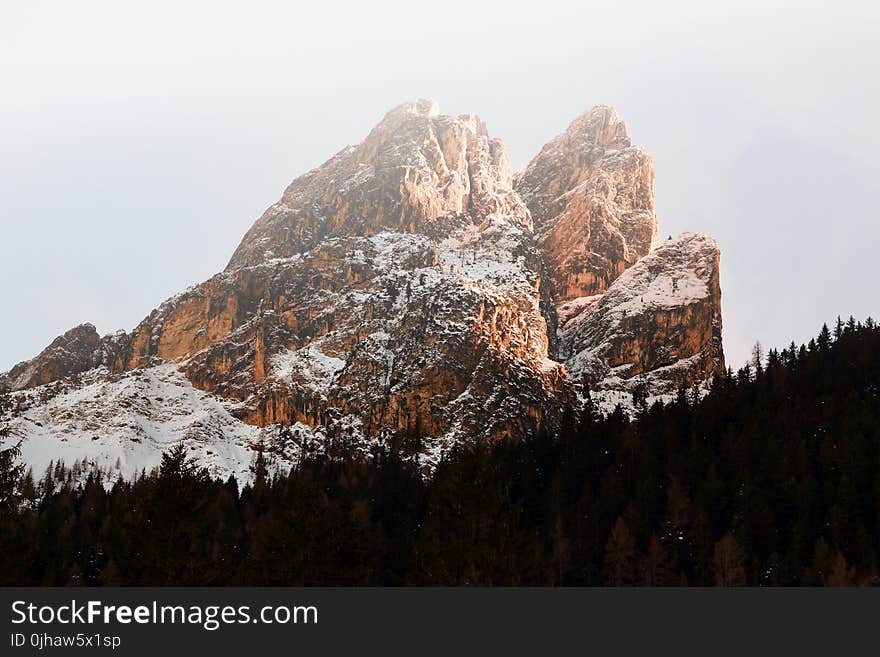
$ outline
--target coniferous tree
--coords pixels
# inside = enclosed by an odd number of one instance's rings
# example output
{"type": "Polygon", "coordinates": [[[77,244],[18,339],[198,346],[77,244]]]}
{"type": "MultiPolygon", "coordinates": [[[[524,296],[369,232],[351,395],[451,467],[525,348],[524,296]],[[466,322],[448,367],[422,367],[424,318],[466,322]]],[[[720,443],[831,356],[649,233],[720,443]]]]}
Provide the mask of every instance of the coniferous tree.
{"type": "Polygon", "coordinates": [[[746,573],[743,553],[736,539],[728,531],[715,545],[713,556],[713,561],[715,580],[716,585],[721,587],[742,586],[746,584],[746,573]]]}
{"type": "Polygon", "coordinates": [[[17,512],[22,501],[21,480],[25,470],[24,466],[20,461],[21,452],[19,444],[0,451],[0,514],[7,516],[17,512]]]}
{"type": "Polygon", "coordinates": [[[617,519],[612,529],[605,548],[604,577],[606,584],[613,586],[629,586],[635,583],[636,556],[633,538],[627,525],[622,516],[617,519]]]}

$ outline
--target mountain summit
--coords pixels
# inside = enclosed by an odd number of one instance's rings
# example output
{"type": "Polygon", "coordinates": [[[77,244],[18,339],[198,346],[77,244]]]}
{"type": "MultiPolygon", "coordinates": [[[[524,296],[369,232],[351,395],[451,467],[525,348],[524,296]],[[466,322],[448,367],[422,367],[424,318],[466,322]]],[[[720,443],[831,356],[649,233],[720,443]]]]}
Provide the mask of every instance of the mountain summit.
{"type": "Polygon", "coordinates": [[[295,180],[247,233],[224,271],[164,302],[131,331],[100,337],[91,324],[71,329],[35,358],[0,376],[5,402],[0,420],[9,441],[21,441],[24,458],[40,469],[53,460],[80,461],[128,476],[157,465],[164,449],[183,440],[213,474],[248,478],[254,448],[262,442],[280,467],[290,466],[307,450],[400,448],[431,468],[458,440],[516,438],[556,423],[564,410],[580,406],[588,393],[603,407],[672,394],[680,387],[706,383],[723,368],[718,247],[708,236],[688,234],[658,244],[651,157],[632,144],[625,125],[610,107],[595,107],[579,117],[515,175],[503,145],[476,115],[442,116],[433,101],[417,100],[392,109],[359,145],[347,147],[320,166],[295,180]]]}

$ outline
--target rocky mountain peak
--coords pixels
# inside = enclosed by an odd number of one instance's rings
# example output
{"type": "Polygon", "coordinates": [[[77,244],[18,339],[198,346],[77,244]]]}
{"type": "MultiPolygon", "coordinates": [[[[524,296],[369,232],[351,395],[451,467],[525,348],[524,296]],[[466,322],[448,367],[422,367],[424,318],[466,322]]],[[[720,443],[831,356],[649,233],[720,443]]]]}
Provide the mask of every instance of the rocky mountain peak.
{"type": "Polygon", "coordinates": [[[517,177],[516,188],[531,211],[537,237],[543,248],[552,279],[555,297],[560,301],[601,293],[627,268],[649,252],[656,241],[658,232],[653,190],[654,170],[650,156],[643,149],[632,146],[625,124],[610,107],[600,106],[587,111],[572,122],[566,131],[549,142],[517,177]]]}
{"type": "MultiPolygon", "coordinates": [[[[579,152],[583,155],[588,155],[592,149],[617,150],[632,147],[632,142],[628,133],[626,124],[619,116],[616,110],[609,106],[599,105],[591,108],[580,115],[573,120],[563,134],[558,137],[568,148],[579,152]]],[[[544,149],[551,149],[557,146],[554,139],[544,149]]]]}
{"type": "Polygon", "coordinates": [[[280,201],[268,209],[247,234],[230,261],[227,271],[300,254],[331,236],[367,236],[388,230],[430,235],[435,221],[469,214],[477,220],[491,215],[502,216],[519,225],[530,226],[530,216],[525,206],[513,190],[513,174],[503,142],[490,138],[484,122],[475,115],[448,116],[440,114],[434,101],[418,100],[392,109],[361,144],[344,149],[322,165],[297,179],[286,189],[280,201]]]}
{"type": "Polygon", "coordinates": [[[99,344],[100,339],[95,326],[89,323],[85,323],[71,329],[59,336],[34,359],[20,363],[14,367],[5,375],[0,375],[0,392],[41,385],[87,370],[94,366],[93,355],[99,344]]]}
{"type": "Polygon", "coordinates": [[[247,478],[251,447],[264,440],[282,468],[308,450],[400,448],[430,469],[457,441],[514,438],[555,426],[564,410],[578,406],[587,387],[610,403],[670,394],[676,386],[705,382],[723,366],[717,245],[707,237],[688,234],[658,246],[651,158],[631,143],[624,124],[610,107],[596,107],[576,118],[564,133],[549,142],[519,175],[513,174],[504,146],[476,115],[442,116],[433,101],[417,100],[390,110],[360,144],[346,147],[322,165],[297,178],[248,231],[223,272],[165,301],[132,330],[102,337],[89,324],[69,331],[33,360],[0,377],[0,392],[14,390],[16,413],[8,432],[24,439],[23,452],[40,469],[63,443],[65,459],[75,453],[108,467],[118,459],[125,475],[157,462],[165,445],[183,440],[217,474],[247,478]]]}
{"type": "Polygon", "coordinates": [[[440,114],[440,108],[438,103],[435,99],[429,98],[419,98],[414,100],[405,102],[388,112],[383,123],[393,117],[399,114],[408,114],[421,117],[430,118],[437,118],[440,114]]]}

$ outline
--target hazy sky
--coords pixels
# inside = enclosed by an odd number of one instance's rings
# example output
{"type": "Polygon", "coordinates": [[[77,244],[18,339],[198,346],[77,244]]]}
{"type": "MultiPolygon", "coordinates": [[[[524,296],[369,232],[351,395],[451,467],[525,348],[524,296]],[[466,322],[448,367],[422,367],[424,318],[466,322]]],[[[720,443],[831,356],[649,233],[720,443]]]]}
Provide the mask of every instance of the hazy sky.
{"type": "Polygon", "coordinates": [[[506,143],[518,168],[576,115],[593,104],[613,104],[628,122],[632,138],[654,155],[661,237],[687,230],[708,232],[721,243],[725,349],[731,365],[740,366],[756,338],[769,347],[807,339],[836,315],[880,316],[877,279],[880,85],[880,11],[869,2],[557,2],[546,0],[523,2],[313,2],[157,2],[0,0],[0,371],[34,355],[65,329],[89,320],[103,332],[132,328],[163,299],[221,270],[245,231],[294,177],[319,164],[348,143],[358,143],[389,108],[414,97],[433,96],[447,113],[477,112],[506,143]]]}

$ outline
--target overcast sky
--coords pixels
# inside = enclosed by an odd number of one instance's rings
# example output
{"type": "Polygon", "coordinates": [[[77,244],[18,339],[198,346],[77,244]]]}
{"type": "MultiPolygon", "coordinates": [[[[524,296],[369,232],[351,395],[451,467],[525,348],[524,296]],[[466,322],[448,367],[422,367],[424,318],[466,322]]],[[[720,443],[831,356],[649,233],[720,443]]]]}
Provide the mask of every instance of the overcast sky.
{"type": "Polygon", "coordinates": [[[1,0],[0,19],[0,371],[36,354],[63,330],[89,320],[102,332],[132,328],[163,299],[221,270],[245,231],[293,178],[324,161],[346,144],[359,142],[387,109],[416,96],[434,97],[446,113],[477,112],[506,143],[518,168],[575,116],[593,104],[613,104],[629,124],[630,134],[654,156],[661,237],[687,230],[711,233],[721,244],[725,349],[731,365],[741,365],[756,339],[768,347],[806,340],[838,315],[880,316],[877,255],[880,233],[877,205],[880,164],[879,10],[867,2],[601,2],[412,2],[259,2],[224,3],[1,0]]]}

